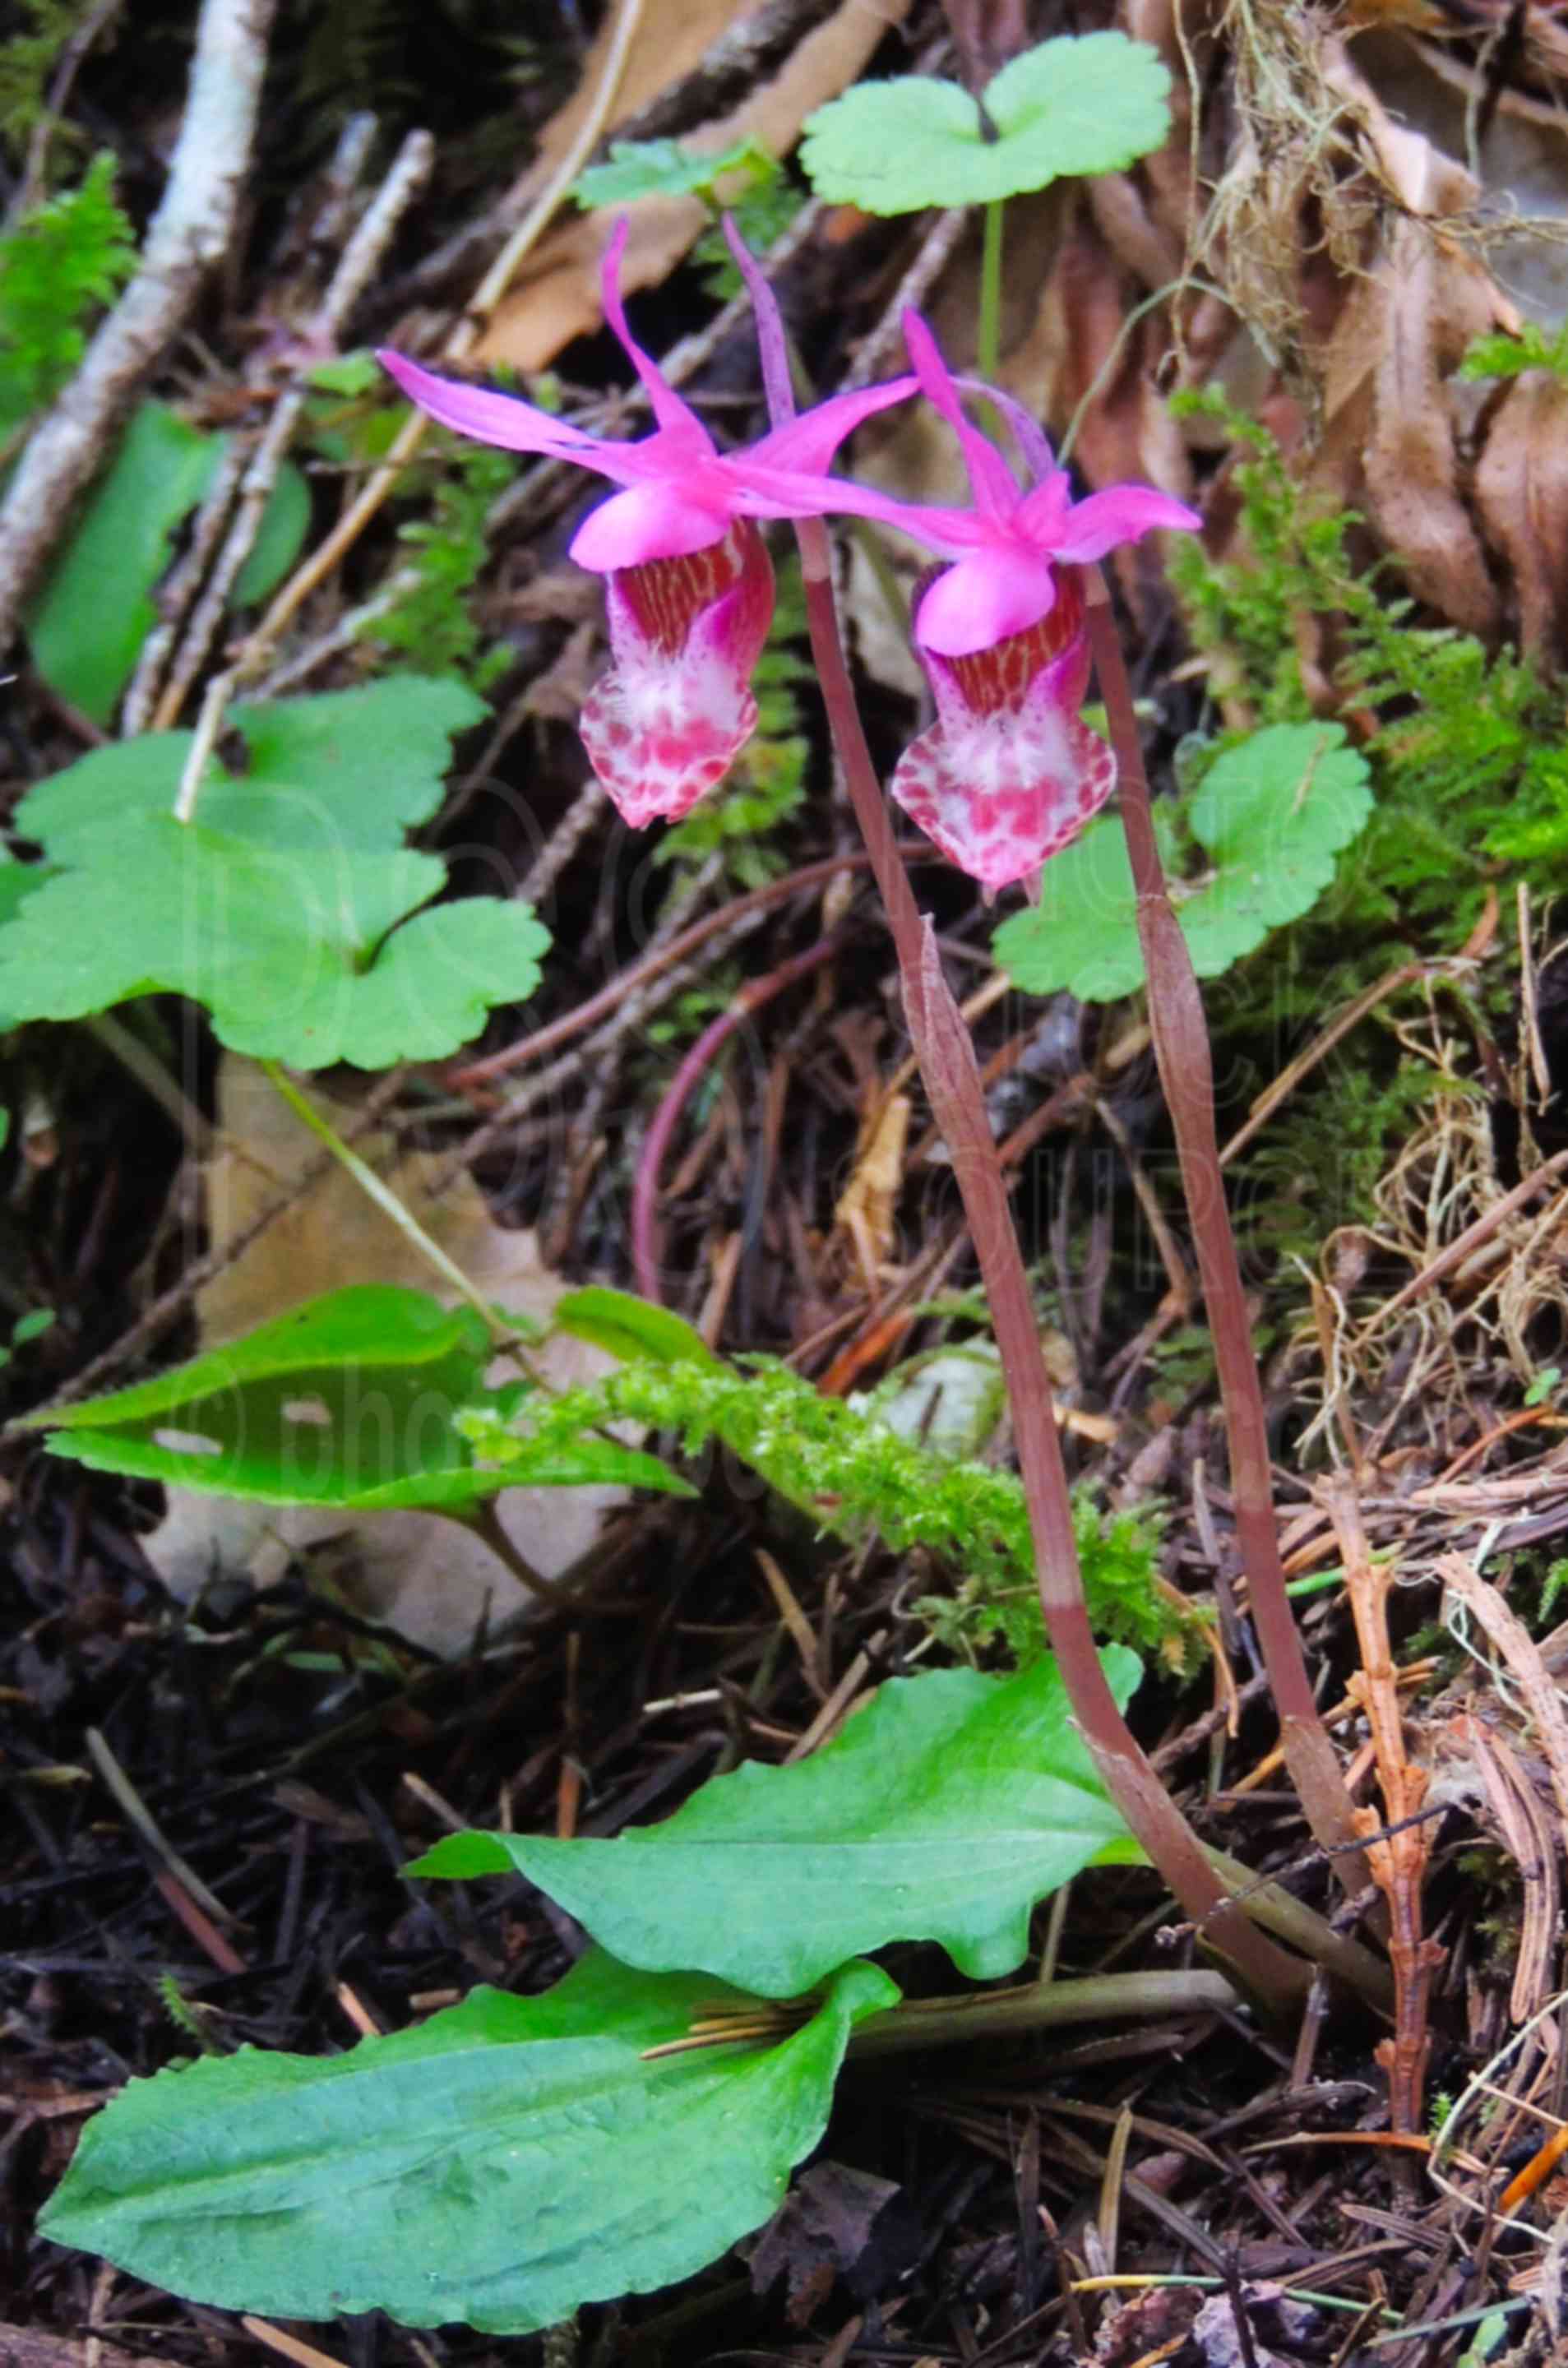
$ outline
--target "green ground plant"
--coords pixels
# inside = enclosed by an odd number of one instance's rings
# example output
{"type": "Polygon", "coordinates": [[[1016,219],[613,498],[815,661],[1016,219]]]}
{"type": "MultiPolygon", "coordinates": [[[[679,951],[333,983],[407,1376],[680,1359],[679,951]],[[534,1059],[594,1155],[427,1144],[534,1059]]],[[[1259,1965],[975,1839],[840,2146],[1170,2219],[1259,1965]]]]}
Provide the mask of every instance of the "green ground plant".
{"type": "Polygon", "coordinates": [[[0,461],[20,427],[54,400],[80,362],[92,318],[113,297],[134,267],[135,250],[131,222],[113,199],[115,159],[106,154],[91,161],[79,186],[42,202],[0,238],[0,461]]]}
{"type": "MultiPolygon", "coordinates": [[[[791,1767],[748,1766],[702,1785],[667,1822],[613,1840],[457,1833],[406,1871],[415,1881],[523,1875],[581,1920],[595,1945],[552,1991],[525,1999],[483,1987],[419,2025],[320,2061],[249,2050],[131,2083],[86,2129],[46,2230],[194,2298],[294,2317],[381,2307],[410,2322],[522,2332],[694,2271],[767,2217],[823,2128],[845,2055],[876,2032],[901,2045],[984,2034],[1001,1999],[909,2005],[869,1952],[922,1941],[981,1981],[1024,1964],[1034,1906],[1089,1866],[1151,1862],[1229,1969],[1264,2003],[1294,2003],[1316,1956],[1381,2001],[1388,1982],[1368,1954],[1203,1848],[1125,1722],[1141,1660],[1090,1622],[1165,1654],[1185,1628],[1153,1590],[1153,1541],[1071,1499],[1028,1279],[970,1041],[892,840],[836,628],[820,495],[778,497],[808,476],[713,451],[646,354],[628,348],[669,436],[610,453],[697,537],[636,564],[670,568],[753,516],[795,516],[815,677],[889,917],[916,1057],[960,1187],[1007,1386],[1022,1476],[932,1456],[867,1410],[828,1399],[778,1364],[725,1369],[676,1317],[611,1292],[574,1294],[556,1320],[621,1360],[606,1383],[557,1396],[489,1377],[493,1354],[527,1358],[507,1320],[425,1242],[468,1304],[452,1313],[419,1292],[334,1292],[169,1375],[37,1418],[55,1452],[96,1468],[354,1509],[416,1507],[482,1524],[489,1498],[513,1483],[605,1475],[681,1493],[683,1477],[604,1433],[622,1421],[673,1431],[687,1453],[722,1443],[820,1525],[957,1560],[1006,1643],[1017,1588],[1033,1579],[1051,1646],[1006,1678],[960,1667],[885,1682],[824,1748],[791,1767]]],[[[443,897],[445,869],[403,838],[437,812],[451,738],[484,714],[467,683],[401,674],[362,690],[232,707],[223,757],[190,734],[108,746],[28,793],[17,819],[46,858],[0,932],[0,999],[17,1018],[60,1020],[159,991],[202,1002],[222,1042],[260,1056],[286,1101],[314,1121],[279,1068],[442,1058],[535,982],[546,935],[522,905],[443,897]]],[[[1061,176],[1123,167],[1167,135],[1169,75],[1153,50],[1103,31],[1028,51],[974,96],[922,76],[868,85],[812,119],[804,160],[821,195],[888,211],[982,201],[987,211],[982,357],[994,345],[1004,201],[1061,176]]],[[[1338,1764],[1322,1732],[1279,1570],[1262,1404],[1221,1192],[1204,1189],[1207,1047],[1185,943],[1158,887],[1131,696],[1108,605],[1083,612],[1116,749],[1161,1070],[1180,1134],[1228,1417],[1237,1527],[1293,1774],[1322,1741],[1312,1819],[1333,1829],[1338,1764]]],[[[755,305],[774,433],[796,424],[780,317],[748,254],[733,245],[755,305]]],[[[480,492],[465,484],[470,509],[431,521],[451,561],[431,579],[449,613],[463,602],[480,492]]],[[[1337,772],[1360,810],[1334,729],[1280,713],[1301,782],[1337,772]]],[[[1210,787],[1222,750],[1188,814],[1192,842],[1221,867],[1237,855],[1210,787]]],[[[511,410],[509,449],[553,450],[554,424],[511,410]]],[[[1026,2026],[1051,2018],[1054,1984],[1032,1985],[1006,2011],[1026,2026]]],[[[571,429],[566,458],[602,469],[607,442],[571,429]]],[[[1234,1984],[1203,1972],[1176,1977],[1220,2004],[1234,1984]]],[[[386,1188],[334,1144],[381,1207],[386,1188]]],[[[731,591],[702,608],[716,638],[731,591]]],[[[660,625],[659,662],[687,654],[660,625]]],[[[1019,438],[1031,480],[1050,467],[1019,438]]]]}

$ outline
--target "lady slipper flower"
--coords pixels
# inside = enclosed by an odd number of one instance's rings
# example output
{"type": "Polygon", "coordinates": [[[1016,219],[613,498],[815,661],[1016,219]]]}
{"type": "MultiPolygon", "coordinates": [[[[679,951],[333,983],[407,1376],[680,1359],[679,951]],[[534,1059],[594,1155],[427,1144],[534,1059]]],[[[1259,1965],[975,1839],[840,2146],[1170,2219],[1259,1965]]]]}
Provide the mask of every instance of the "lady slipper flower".
{"type": "Polygon", "coordinates": [[[960,439],[974,496],[971,509],[885,504],[873,514],[948,561],[915,597],[915,638],[937,702],[937,723],[912,744],[895,768],[890,793],[951,860],[982,882],[987,894],[1031,874],[1080,831],[1115,787],[1115,757],[1078,717],[1090,670],[1082,597],[1074,570],[1154,528],[1195,528],[1200,521],[1188,507],[1151,487],[1121,484],[1073,503],[1068,478],[1030,421],[1020,431],[1040,476],[1031,491],[1021,491],[1003,454],[966,419],[957,388],[926,324],[912,313],[904,320],[906,343],[921,388],[960,439]]]}
{"type": "Polygon", "coordinates": [[[569,548],[576,564],[606,576],[612,667],[587,698],[579,725],[592,766],[619,812],[633,826],[681,815],[719,781],[756,727],[757,712],[749,681],[766,640],[775,602],[771,565],[755,520],[823,515],[861,506],[858,490],[825,473],[837,448],[861,421],[915,392],[913,378],[831,398],[745,450],[722,454],[706,427],[630,334],[618,284],[629,228],[622,221],[606,250],[602,282],[605,316],[645,389],[656,426],[649,437],[622,442],[592,436],[515,398],[446,380],[390,351],[378,357],[408,396],[440,424],[490,444],[566,461],[597,472],[621,489],[589,514],[569,548]]]}

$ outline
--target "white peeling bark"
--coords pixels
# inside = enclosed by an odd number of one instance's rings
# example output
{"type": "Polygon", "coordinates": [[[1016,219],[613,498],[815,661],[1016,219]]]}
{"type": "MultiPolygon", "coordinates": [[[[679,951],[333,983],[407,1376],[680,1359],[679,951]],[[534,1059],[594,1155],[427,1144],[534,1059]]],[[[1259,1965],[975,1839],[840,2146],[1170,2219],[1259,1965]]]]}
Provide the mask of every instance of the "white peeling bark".
{"type": "Polygon", "coordinates": [[[92,341],[76,377],[33,434],[0,509],[0,652],[15,632],[24,600],[57,544],[69,507],[97,468],[111,437],[170,341],[182,327],[208,274],[228,247],[250,158],[275,0],[202,0],[186,110],[164,196],[151,224],[136,274],[92,341]]]}

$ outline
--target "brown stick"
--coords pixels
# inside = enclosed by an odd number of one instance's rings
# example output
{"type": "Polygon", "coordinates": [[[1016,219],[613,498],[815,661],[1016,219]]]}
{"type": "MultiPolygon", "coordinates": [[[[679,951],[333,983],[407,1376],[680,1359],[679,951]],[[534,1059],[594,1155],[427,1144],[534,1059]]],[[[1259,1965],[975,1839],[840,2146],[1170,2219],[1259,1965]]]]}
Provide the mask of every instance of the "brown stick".
{"type": "MultiPolygon", "coordinates": [[[[1448,1952],[1423,1933],[1422,1886],[1431,1841],[1428,1827],[1409,1822],[1421,1809],[1430,1782],[1426,1770],[1413,1765],[1406,1756],[1386,1612],[1389,1575],[1370,1561],[1353,1481],[1338,1474],[1324,1491],[1339,1545],[1363,1666],[1348,1679],[1348,1691],[1359,1699],[1370,1728],[1388,1831],[1366,1846],[1372,1878],[1388,1900],[1391,1919],[1390,1953],[1395,1987],[1395,2034],[1379,2044],[1377,2055],[1389,2078],[1391,2125],[1395,2132],[1413,2135],[1423,2127],[1422,2091],[1430,2040],[1428,2011],[1432,1982],[1448,1952]]],[[[1358,1831],[1369,1837],[1380,1826],[1374,1810],[1356,1810],[1358,1831]]]]}

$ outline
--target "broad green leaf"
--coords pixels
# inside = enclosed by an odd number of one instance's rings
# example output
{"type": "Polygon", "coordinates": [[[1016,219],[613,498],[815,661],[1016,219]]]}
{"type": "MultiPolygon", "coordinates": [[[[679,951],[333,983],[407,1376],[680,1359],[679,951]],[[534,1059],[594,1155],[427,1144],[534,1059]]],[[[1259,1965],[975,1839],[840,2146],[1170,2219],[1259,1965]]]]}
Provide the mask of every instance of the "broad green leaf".
{"type": "MultiPolygon", "coordinates": [[[[157,615],[153,593],[169,561],[171,538],[187,513],[204,497],[230,439],[196,430],[167,406],[150,399],[139,404],[34,608],[28,632],[34,662],[50,685],[99,724],[108,725],[157,615]]],[[[265,598],[297,558],[310,524],[310,495],[304,478],[293,464],[284,464],[267,501],[254,547],[232,590],[233,605],[244,606],[265,598]]]]}
{"type": "Polygon", "coordinates": [[[1346,727],[1333,723],[1274,725],[1218,757],[1188,808],[1189,827],[1214,860],[1215,877],[1187,902],[1182,916],[1200,976],[1215,975],[1262,942],[1269,930],[1308,912],[1333,880],[1336,856],[1363,828],[1372,811],[1367,762],[1346,744],[1346,727]]]}
{"type": "Polygon", "coordinates": [[[437,810],[450,735],[485,712],[462,686],[403,677],[361,691],[234,711],[251,761],[240,779],[215,767],[191,824],[177,824],[170,811],[191,735],[159,734],[98,750],[24,798],[16,825],[46,844],[57,868],[0,936],[0,1007],[17,1019],[73,1019],[152,991],[181,992],[209,1006],[217,1035],[233,1049],[309,1069],[345,1060],[375,1070],[404,1058],[440,1058],[472,1038],[493,1005],[531,995],[549,935],[525,905],[477,898],[419,913],[446,885],[445,867],[436,856],[399,850],[403,829],[437,810]]]}
{"type": "MultiPolygon", "coordinates": [[[[1172,882],[1175,906],[1199,977],[1217,977],[1262,943],[1270,930],[1308,913],[1333,879],[1336,856],[1364,827],[1372,809],[1366,760],[1346,744],[1345,727],[1329,723],[1269,726],[1218,757],[1186,807],[1187,826],[1212,863],[1201,883],[1172,882]]],[[[1144,975],[1131,875],[1119,821],[1103,816],[1043,869],[1040,905],[1013,915],[994,934],[994,956],[1024,990],[1043,995],[1065,987],[1084,1001],[1111,1001],[1142,986],[1144,975]]]]}
{"type": "Polygon", "coordinates": [[[529,2000],[484,1987],[416,2028],[323,2060],[245,2050],[131,2083],[85,2130],[74,2161],[40,2224],[52,2240],[101,2254],[135,2276],[200,2303],[310,2320],[379,2308],[415,2327],[460,2321],[496,2334],[524,2333],[566,2318],[580,2304],[653,2290],[697,2271],[768,2217],[782,2200],[790,2169],[821,2138],[850,2028],[898,2000],[896,1987],[870,1964],[843,1966],[810,2021],[780,2044],[699,2050],[648,2061],[646,2050],[682,2037],[716,1992],[710,1975],[635,1974],[596,1952],[545,1997],[529,2000]]]}
{"type": "Polygon", "coordinates": [[[996,962],[1028,992],[1045,995],[1065,985],[1085,1002],[1109,1002],[1132,992],[1143,983],[1143,967],[1136,924],[1136,896],[1120,820],[1108,814],[1091,823],[1078,838],[1048,861],[1041,871],[1040,902],[1011,916],[994,934],[993,950],[996,962]]]}
{"type": "Polygon", "coordinates": [[[590,1286],[564,1294],[553,1309],[552,1326],[625,1361],[642,1359],[659,1364],[695,1362],[711,1365],[719,1361],[693,1326],[668,1310],[631,1294],[601,1286],[590,1286]]]}
{"type": "Polygon", "coordinates": [[[1052,39],[1014,58],[985,88],[983,104],[996,136],[988,138],[977,102],[957,84],[916,75],[859,85],[816,111],[806,122],[800,155],[818,197],[886,215],[941,207],[992,203],[1044,187],[1058,177],[1118,171],[1163,143],[1169,131],[1169,74],[1154,49],[1113,30],[1052,39]]]}
{"type": "MultiPolygon", "coordinates": [[[[202,825],[266,849],[318,851],[400,849],[405,829],[430,819],[439,808],[453,736],[483,722],[488,711],[475,695],[456,681],[400,675],[364,689],[282,701],[236,704],[226,720],[246,746],[246,763],[237,776],[214,760],[203,783],[197,816],[202,825]]],[[[146,735],[97,749],[27,793],[12,819],[20,835],[41,841],[57,862],[90,865],[107,820],[169,814],[194,734],[184,731],[146,735]]]]}
{"type": "Polygon", "coordinates": [[[90,870],[62,871],[37,891],[0,939],[0,1003],[19,1019],[75,1019],[149,992],[179,992],[208,1005],[216,1034],[232,1050],[311,1070],[346,1061],[374,1071],[403,1059],[438,1059],[472,1039],[493,1003],[527,998],[537,985],[548,934],[526,906],[474,898],[404,921],[445,885],[445,868],[435,856],[264,849],[199,823],[186,826],[165,815],[104,825],[90,870]]]}
{"type": "Polygon", "coordinates": [[[28,630],[33,661],[51,686],[101,726],[108,723],[147,635],[158,620],[151,592],[168,563],[171,537],[181,520],[201,498],[222,455],[222,440],[194,429],[165,404],[147,399],[135,410],[108,467],[96,486],[32,612],[28,630]]]}
{"type": "Polygon", "coordinates": [[[483,1372],[492,1352],[484,1326],[471,1309],[447,1310],[426,1293],[402,1287],[356,1285],[317,1297],[229,1345],[125,1391],[24,1417],[30,1428],[50,1428],[50,1451],[90,1466],[225,1496],[279,1504],[312,1504],[371,1510],[412,1506],[457,1511],[506,1487],[618,1484],[689,1495],[689,1487],[655,1458],[610,1441],[588,1440],[489,1468],[479,1463],[460,1417],[464,1408],[485,1399],[483,1372]]]}
{"type": "MultiPolygon", "coordinates": [[[[450,1878],[520,1870],[621,1959],[653,1970],[695,1966],[766,1997],[796,1996],[846,1959],[901,1940],[940,1941],[961,1971],[978,1979],[1006,1975],[1025,1959],[1031,1907],[1088,1864],[1137,1861],[1141,1853],[1102,1786],[1076,1729],[1055,1663],[1048,1656],[1006,1681],[960,1668],[888,1682],[829,1748],[793,1768],[749,1764],[707,1783],[666,1823],[603,1841],[475,1833],[448,1836],[405,1872],[450,1878]]],[[[1113,1645],[1101,1656],[1118,1702],[1126,1703],[1141,1673],[1136,1655],[1113,1645]]]]}

